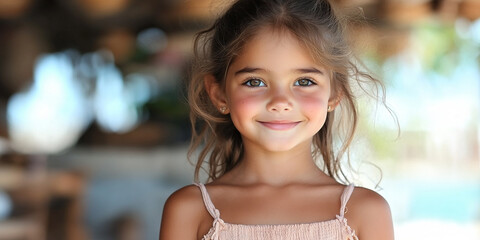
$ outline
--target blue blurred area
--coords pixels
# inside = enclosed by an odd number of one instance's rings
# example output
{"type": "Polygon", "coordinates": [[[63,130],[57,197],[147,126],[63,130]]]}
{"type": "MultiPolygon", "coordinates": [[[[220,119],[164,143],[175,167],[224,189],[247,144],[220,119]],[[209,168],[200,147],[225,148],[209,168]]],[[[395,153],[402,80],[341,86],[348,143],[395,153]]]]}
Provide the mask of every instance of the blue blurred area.
{"type": "Polygon", "coordinates": [[[409,186],[411,196],[410,219],[435,219],[451,221],[462,223],[473,222],[478,221],[480,213],[480,183],[464,182],[452,183],[448,182],[444,183],[436,182],[438,183],[411,183],[409,186]]]}

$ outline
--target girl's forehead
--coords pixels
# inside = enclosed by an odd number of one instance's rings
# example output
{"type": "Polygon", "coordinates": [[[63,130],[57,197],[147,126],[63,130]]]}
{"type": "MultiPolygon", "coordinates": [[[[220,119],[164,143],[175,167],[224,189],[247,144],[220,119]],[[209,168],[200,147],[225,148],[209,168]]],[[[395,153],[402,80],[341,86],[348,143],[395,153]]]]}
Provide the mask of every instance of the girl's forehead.
{"type": "Polygon", "coordinates": [[[268,45],[279,44],[291,44],[292,42],[296,44],[300,44],[299,39],[289,30],[284,27],[276,27],[264,26],[255,31],[249,41],[246,41],[245,45],[248,45],[252,43],[264,43],[264,41],[268,41],[268,45]]]}
{"type": "Polygon", "coordinates": [[[316,61],[307,47],[299,40],[295,34],[286,29],[281,29],[267,28],[267,27],[258,30],[243,46],[233,61],[231,67],[238,67],[238,65],[242,65],[269,66],[275,68],[279,68],[283,66],[299,67],[312,66],[319,66],[318,61],[316,61]]]}

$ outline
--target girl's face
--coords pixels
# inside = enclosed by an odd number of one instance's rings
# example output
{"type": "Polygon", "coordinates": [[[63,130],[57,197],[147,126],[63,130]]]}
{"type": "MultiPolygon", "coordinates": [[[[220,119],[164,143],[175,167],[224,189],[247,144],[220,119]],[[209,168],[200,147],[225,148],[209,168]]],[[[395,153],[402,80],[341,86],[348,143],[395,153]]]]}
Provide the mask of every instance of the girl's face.
{"type": "Polygon", "coordinates": [[[237,57],[228,70],[225,91],[225,99],[232,121],[241,134],[245,148],[251,147],[258,148],[271,152],[286,151],[300,147],[310,149],[312,138],[322,127],[326,119],[328,104],[334,104],[333,100],[329,102],[331,92],[329,74],[325,68],[315,63],[311,56],[292,34],[287,31],[273,31],[269,29],[264,29],[245,45],[241,54],[237,57]]]}

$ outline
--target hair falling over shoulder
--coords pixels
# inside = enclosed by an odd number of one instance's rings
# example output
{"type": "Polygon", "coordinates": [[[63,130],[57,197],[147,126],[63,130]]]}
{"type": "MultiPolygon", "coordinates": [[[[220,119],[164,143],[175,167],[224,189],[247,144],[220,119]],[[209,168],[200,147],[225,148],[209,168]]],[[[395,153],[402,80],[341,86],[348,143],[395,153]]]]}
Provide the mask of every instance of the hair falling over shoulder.
{"type": "Polygon", "coordinates": [[[341,166],[341,159],[348,155],[348,150],[356,129],[358,116],[355,98],[352,89],[354,85],[362,87],[363,83],[373,83],[383,96],[385,90],[381,82],[366,72],[361,71],[344,35],[345,25],[331,4],[326,0],[238,0],[207,29],[197,33],[194,44],[194,59],[188,87],[188,99],[191,110],[190,117],[192,128],[192,138],[189,154],[190,160],[196,150],[200,149],[195,170],[195,181],[199,181],[200,170],[205,169],[208,174],[208,181],[215,180],[236,166],[242,159],[243,146],[241,136],[233,124],[229,116],[221,114],[211,102],[206,90],[204,80],[206,76],[213,76],[220,86],[225,86],[226,75],[229,67],[237,55],[241,53],[242,48],[255,34],[260,28],[269,27],[279,30],[288,30],[311,52],[313,58],[329,70],[333,97],[340,99],[340,104],[335,111],[329,112],[325,124],[313,139],[313,155],[323,161],[324,171],[339,182],[348,183],[348,180],[341,166]]]}

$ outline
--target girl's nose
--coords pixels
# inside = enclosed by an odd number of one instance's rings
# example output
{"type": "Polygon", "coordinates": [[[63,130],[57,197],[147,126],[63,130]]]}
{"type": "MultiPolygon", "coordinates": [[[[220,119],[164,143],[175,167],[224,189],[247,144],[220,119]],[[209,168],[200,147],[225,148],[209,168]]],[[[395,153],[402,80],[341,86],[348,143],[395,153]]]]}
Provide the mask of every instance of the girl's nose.
{"type": "Polygon", "coordinates": [[[278,93],[274,96],[273,96],[267,106],[267,109],[270,111],[275,112],[279,112],[288,111],[292,110],[292,106],[293,106],[289,98],[286,94],[282,93],[278,93]]]}

